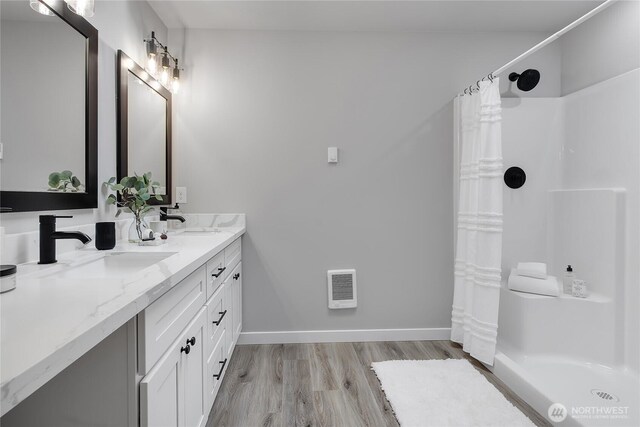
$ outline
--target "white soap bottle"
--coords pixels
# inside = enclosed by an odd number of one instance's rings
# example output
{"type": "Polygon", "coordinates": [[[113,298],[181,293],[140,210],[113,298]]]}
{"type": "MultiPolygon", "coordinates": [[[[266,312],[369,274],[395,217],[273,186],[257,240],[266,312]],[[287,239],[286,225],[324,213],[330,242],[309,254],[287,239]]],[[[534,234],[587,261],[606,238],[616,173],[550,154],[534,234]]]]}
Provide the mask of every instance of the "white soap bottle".
{"type": "Polygon", "coordinates": [[[574,273],[571,265],[568,265],[563,279],[563,290],[564,294],[568,295],[572,295],[572,290],[573,280],[577,278],[576,277],[575,273],[574,273]]]}

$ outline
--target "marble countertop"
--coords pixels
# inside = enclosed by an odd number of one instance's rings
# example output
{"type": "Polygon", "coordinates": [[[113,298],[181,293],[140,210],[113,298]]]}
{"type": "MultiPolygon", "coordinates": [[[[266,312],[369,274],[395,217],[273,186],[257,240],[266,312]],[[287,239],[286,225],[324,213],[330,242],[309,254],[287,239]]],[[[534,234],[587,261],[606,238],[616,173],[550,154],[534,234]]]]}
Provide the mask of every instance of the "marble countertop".
{"type": "Polygon", "coordinates": [[[218,232],[202,233],[212,229],[203,227],[198,233],[183,233],[170,236],[165,245],[143,247],[127,243],[120,243],[111,251],[97,251],[93,246],[58,255],[58,265],[82,262],[83,259],[94,259],[102,253],[117,252],[176,253],[132,275],[120,278],[100,279],[71,278],[65,279],[42,275],[51,265],[43,266],[33,262],[18,266],[17,288],[0,296],[0,416],[7,412],[113,332],[123,325],[192,272],[245,232],[245,225],[220,228],[218,232]]]}

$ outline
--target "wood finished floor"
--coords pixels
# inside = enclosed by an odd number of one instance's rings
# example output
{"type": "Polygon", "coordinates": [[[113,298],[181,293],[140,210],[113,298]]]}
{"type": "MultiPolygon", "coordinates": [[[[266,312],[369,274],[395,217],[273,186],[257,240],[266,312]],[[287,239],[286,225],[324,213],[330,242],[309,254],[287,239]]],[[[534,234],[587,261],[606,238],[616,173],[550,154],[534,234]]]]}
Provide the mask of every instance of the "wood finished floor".
{"type": "Polygon", "coordinates": [[[207,427],[292,426],[399,426],[391,408],[379,386],[377,378],[370,368],[371,363],[377,361],[405,359],[424,360],[429,359],[466,358],[510,401],[538,426],[551,426],[548,422],[527,404],[510,391],[504,384],[478,362],[466,355],[458,345],[447,341],[417,341],[409,342],[328,343],[320,344],[241,345],[236,347],[227,372],[208,420],[207,427]]]}

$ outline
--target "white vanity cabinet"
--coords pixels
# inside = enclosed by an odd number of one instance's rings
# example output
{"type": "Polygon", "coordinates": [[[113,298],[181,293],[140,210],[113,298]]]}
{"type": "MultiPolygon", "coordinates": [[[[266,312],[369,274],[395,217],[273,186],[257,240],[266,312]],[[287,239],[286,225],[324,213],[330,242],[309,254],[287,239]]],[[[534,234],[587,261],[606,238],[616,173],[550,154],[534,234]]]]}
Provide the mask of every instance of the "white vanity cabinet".
{"type": "Polygon", "coordinates": [[[241,242],[239,237],[138,315],[138,369],[142,379],[140,383],[140,423],[142,427],[169,426],[199,427],[204,426],[227,368],[241,329],[242,283],[241,242]],[[169,338],[173,339],[170,345],[165,344],[169,338]]]}

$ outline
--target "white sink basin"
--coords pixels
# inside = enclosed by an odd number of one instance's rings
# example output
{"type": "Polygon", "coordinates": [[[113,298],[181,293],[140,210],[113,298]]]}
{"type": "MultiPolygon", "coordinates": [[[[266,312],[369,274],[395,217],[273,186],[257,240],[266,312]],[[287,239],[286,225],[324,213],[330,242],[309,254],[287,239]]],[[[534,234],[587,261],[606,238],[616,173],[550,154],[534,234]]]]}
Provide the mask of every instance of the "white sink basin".
{"type": "Polygon", "coordinates": [[[215,228],[206,228],[208,229],[181,230],[175,231],[170,231],[170,235],[173,234],[187,236],[212,236],[221,233],[228,232],[215,228]]]}
{"type": "Polygon", "coordinates": [[[70,263],[58,263],[51,267],[29,276],[40,278],[50,277],[57,279],[87,279],[120,278],[128,277],[169,257],[177,252],[114,252],[86,258],[76,262],[70,263]]]}

